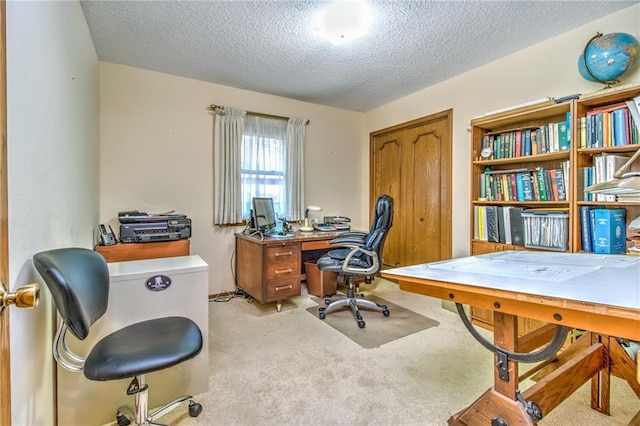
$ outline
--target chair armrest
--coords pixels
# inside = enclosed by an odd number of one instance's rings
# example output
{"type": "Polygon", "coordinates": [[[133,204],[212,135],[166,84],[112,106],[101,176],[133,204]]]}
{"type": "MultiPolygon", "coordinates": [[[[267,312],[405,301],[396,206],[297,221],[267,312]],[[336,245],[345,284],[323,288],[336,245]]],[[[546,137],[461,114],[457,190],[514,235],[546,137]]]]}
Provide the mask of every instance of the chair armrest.
{"type": "Polygon", "coordinates": [[[353,246],[351,251],[349,252],[342,265],[342,271],[349,273],[353,273],[361,275],[371,275],[376,273],[380,270],[380,265],[377,253],[374,251],[368,250],[360,246],[353,246]],[[364,254],[372,258],[373,262],[371,267],[365,268],[354,266],[349,265],[351,258],[359,252],[364,254]]]}

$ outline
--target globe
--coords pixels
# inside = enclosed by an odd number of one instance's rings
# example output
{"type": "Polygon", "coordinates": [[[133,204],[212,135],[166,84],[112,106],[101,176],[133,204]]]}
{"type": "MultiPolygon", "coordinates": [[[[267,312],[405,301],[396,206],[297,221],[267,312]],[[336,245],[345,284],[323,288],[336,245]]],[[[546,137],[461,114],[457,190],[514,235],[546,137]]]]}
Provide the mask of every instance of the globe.
{"type": "Polygon", "coordinates": [[[581,76],[589,81],[607,84],[614,84],[619,82],[623,78],[633,72],[637,67],[639,63],[638,57],[640,49],[640,45],[637,39],[632,35],[625,33],[611,33],[603,35],[599,33],[589,41],[586,46],[578,61],[578,69],[581,76]]]}

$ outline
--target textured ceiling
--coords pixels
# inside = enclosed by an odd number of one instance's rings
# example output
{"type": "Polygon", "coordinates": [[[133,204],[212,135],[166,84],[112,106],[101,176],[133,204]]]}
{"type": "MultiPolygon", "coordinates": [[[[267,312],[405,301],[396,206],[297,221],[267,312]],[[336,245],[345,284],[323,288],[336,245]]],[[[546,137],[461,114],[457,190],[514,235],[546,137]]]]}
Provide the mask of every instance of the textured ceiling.
{"type": "Polygon", "coordinates": [[[638,3],[634,1],[392,1],[369,0],[373,10],[373,28],[367,36],[344,45],[334,46],[319,36],[314,25],[317,13],[328,3],[321,1],[109,1],[85,0],[81,3],[100,60],[127,65],[309,102],[359,111],[367,111],[597,19],[638,3]]]}

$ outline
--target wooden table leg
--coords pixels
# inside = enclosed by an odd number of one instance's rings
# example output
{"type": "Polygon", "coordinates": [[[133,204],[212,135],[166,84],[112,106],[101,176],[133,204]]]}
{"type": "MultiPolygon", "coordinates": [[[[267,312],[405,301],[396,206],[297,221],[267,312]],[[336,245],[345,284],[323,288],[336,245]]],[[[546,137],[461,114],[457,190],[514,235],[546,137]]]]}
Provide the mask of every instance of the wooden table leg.
{"type": "MultiPolygon", "coordinates": [[[[517,392],[519,383],[518,374],[518,364],[510,360],[507,361],[506,371],[509,380],[504,380],[501,375],[498,364],[500,360],[498,355],[495,356],[496,368],[494,375],[494,387],[488,390],[470,406],[451,417],[448,421],[449,425],[463,426],[486,426],[491,425],[492,420],[499,418],[505,421],[509,425],[535,425],[533,421],[522,404],[517,401],[517,392]]],[[[494,345],[514,353],[517,349],[517,316],[494,312],[494,345]]]]}
{"type": "Polygon", "coordinates": [[[591,343],[601,343],[605,349],[605,355],[603,358],[603,362],[600,371],[591,379],[591,408],[604,414],[610,415],[610,377],[611,373],[610,364],[610,337],[594,333],[591,333],[591,343]]]}

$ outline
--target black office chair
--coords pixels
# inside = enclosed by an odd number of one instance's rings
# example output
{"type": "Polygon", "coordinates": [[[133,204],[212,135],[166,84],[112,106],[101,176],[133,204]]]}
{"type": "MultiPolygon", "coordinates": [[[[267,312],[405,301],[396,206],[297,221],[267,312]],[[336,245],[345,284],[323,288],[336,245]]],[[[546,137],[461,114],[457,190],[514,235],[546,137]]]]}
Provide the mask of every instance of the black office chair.
{"type": "Polygon", "coordinates": [[[33,256],[34,264],[50,291],[61,319],[55,338],[53,348],[54,357],[61,366],[71,371],[82,372],[87,379],[94,381],[104,381],[133,378],[126,391],[128,395],[135,395],[135,412],[128,407],[121,407],[115,415],[119,426],[129,425],[132,420],[139,425],[149,425],[185,401],[189,401],[189,415],[195,418],[202,410],[202,406],[190,396],[181,397],[148,415],[148,387],[145,382],[145,374],[165,369],[195,357],[202,349],[203,341],[201,330],[192,320],[182,317],[166,317],[139,322],[120,329],[103,338],[91,348],[86,358],[71,352],[66,341],[67,330],[83,341],[89,334],[91,326],[104,315],[107,309],[109,294],[109,271],[104,258],[96,252],[82,248],[64,248],[39,253],[33,256]]]}
{"type": "Polygon", "coordinates": [[[317,263],[320,270],[339,273],[339,279],[346,279],[347,285],[347,296],[337,300],[325,299],[325,307],[319,308],[319,319],[325,319],[327,314],[343,307],[349,307],[352,311],[359,327],[364,329],[365,323],[358,308],[370,308],[382,312],[384,316],[389,316],[389,311],[386,305],[381,305],[359,296],[355,277],[364,277],[365,283],[369,284],[382,268],[382,254],[384,243],[393,221],[393,199],[387,195],[380,195],[376,201],[373,224],[370,231],[363,240],[353,236],[339,237],[331,241],[332,246],[341,247],[321,257],[317,263]]]}

